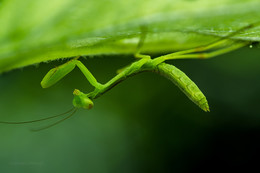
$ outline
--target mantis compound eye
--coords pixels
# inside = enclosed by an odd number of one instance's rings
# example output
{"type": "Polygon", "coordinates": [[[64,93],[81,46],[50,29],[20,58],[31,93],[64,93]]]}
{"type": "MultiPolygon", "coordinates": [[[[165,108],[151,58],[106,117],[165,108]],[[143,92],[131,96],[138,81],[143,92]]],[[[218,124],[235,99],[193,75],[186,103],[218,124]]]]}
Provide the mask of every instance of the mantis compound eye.
{"type": "Polygon", "coordinates": [[[91,99],[88,98],[87,95],[77,89],[75,89],[73,93],[74,95],[73,103],[74,107],[78,108],[91,109],[94,105],[91,99]]]}

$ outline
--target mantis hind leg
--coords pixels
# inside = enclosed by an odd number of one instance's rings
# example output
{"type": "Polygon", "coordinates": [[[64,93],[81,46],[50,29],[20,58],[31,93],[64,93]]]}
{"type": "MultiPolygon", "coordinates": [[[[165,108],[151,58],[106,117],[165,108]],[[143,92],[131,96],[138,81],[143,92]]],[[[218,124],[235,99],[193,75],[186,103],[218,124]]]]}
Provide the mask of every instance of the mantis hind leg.
{"type": "Polygon", "coordinates": [[[247,45],[251,43],[250,42],[244,41],[236,41],[228,38],[234,37],[233,36],[235,35],[259,25],[260,25],[260,22],[256,22],[243,27],[236,31],[226,36],[208,45],[195,48],[177,52],[158,57],[152,62],[156,65],[157,65],[167,60],[178,59],[205,59],[210,58],[238,49],[247,45]]]}
{"type": "Polygon", "coordinates": [[[226,41],[222,40],[220,42],[214,43],[207,46],[200,47],[192,49],[182,51],[165,55],[153,59],[153,64],[156,65],[157,65],[167,60],[182,59],[205,59],[212,58],[216,56],[224,54],[235,50],[245,46],[249,44],[248,42],[232,42],[233,44],[226,46],[223,47],[223,45],[226,45],[226,41]],[[219,49],[214,49],[214,48],[218,48],[219,49]]]}
{"type": "Polygon", "coordinates": [[[139,58],[140,60],[136,62],[131,65],[134,70],[137,70],[142,69],[140,68],[152,58],[148,55],[145,55],[141,54],[141,48],[143,47],[145,39],[146,39],[147,33],[147,27],[143,25],[143,26],[140,27],[141,31],[140,39],[137,46],[136,51],[135,55],[134,53],[135,58],[139,58]]]}
{"type": "Polygon", "coordinates": [[[196,48],[194,49],[194,53],[186,54],[181,54],[173,55],[169,54],[164,56],[159,57],[162,58],[164,60],[181,59],[205,59],[212,58],[216,56],[224,54],[235,50],[245,46],[249,44],[248,42],[239,42],[241,43],[236,43],[232,45],[226,47],[211,51],[212,52],[201,52],[204,51],[208,51],[212,48],[210,47],[206,47],[196,48]]]}
{"type": "Polygon", "coordinates": [[[136,53],[135,51],[134,57],[140,59],[140,60],[130,65],[128,65],[122,68],[117,70],[117,74],[121,73],[122,72],[126,69],[129,68],[136,69],[140,69],[145,63],[151,59],[152,58],[148,55],[144,55],[140,53],[141,51],[141,49],[143,45],[146,38],[147,32],[147,28],[146,26],[142,26],[140,27],[141,31],[140,38],[138,44],[136,48],[136,53]]]}
{"type": "Polygon", "coordinates": [[[140,54],[141,50],[142,46],[143,47],[145,39],[146,39],[147,34],[147,30],[148,30],[146,26],[145,25],[141,25],[143,26],[140,26],[141,34],[140,33],[140,38],[138,44],[136,48],[136,50],[135,55],[134,53],[135,58],[144,58],[144,56],[140,54]]]}

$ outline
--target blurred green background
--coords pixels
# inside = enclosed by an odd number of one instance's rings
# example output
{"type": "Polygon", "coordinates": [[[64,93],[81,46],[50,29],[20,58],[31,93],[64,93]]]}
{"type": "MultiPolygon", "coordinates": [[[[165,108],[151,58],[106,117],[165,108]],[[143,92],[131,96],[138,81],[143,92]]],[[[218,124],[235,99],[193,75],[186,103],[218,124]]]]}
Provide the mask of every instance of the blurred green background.
{"type": "MultiPolygon", "coordinates": [[[[18,172],[33,173],[59,172],[66,173],[139,173],[154,172],[158,173],[177,172],[223,172],[224,169],[233,172],[254,167],[258,168],[259,143],[260,121],[259,99],[260,93],[260,47],[256,45],[252,48],[247,47],[209,60],[176,60],[170,62],[185,72],[201,89],[209,101],[211,112],[206,114],[187,98],[179,89],[166,79],[154,73],[143,73],[128,79],[95,101],[93,110],[80,110],[70,119],[54,127],[38,132],[31,132],[30,129],[39,128],[53,123],[55,120],[31,124],[17,125],[0,124],[0,173],[18,172]]],[[[148,31],[142,52],[154,56],[203,45],[234,32],[248,25],[260,21],[259,0],[220,0],[216,1],[200,0],[151,0],[147,1],[131,0],[50,0],[0,0],[0,121],[23,121],[43,118],[64,112],[72,107],[73,91],[76,88],[87,93],[93,89],[77,68],[55,86],[43,90],[39,84],[44,75],[52,68],[66,62],[61,60],[45,63],[41,62],[87,54],[87,59],[80,58],[99,81],[105,83],[115,75],[117,70],[136,60],[130,55],[135,54],[141,31],[140,26],[147,27],[148,31]]],[[[259,26],[251,28],[231,37],[233,39],[252,41],[260,41],[259,26]]]]}
{"type": "MultiPolygon", "coordinates": [[[[219,171],[223,170],[226,165],[229,170],[239,169],[254,165],[258,161],[253,159],[259,153],[260,112],[259,108],[260,86],[260,52],[258,47],[245,48],[208,60],[178,60],[170,62],[185,72],[199,86],[206,96],[210,104],[211,112],[207,114],[201,110],[184,95],[179,89],[166,79],[156,74],[150,73],[143,73],[126,80],[101,97],[94,101],[95,107],[91,110],[80,110],[70,119],[54,127],[38,132],[31,132],[30,128],[37,128],[51,123],[54,121],[42,122],[28,125],[0,125],[1,140],[0,145],[0,172],[83,172],[100,173],[161,172],[172,172],[219,171]]],[[[92,89],[78,69],[74,71],[63,80],[53,87],[46,89],[40,88],[40,82],[42,78],[49,69],[62,63],[65,61],[58,61],[47,64],[41,64],[11,71],[0,76],[0,121],[22,121],[41,118],[60,113],[71,108],[74,87],[86,92],[92,89]]],[[[99,81],[105,82],[115,75],[115,71],[133,61],[133,56],[117,55],[82,59],[82,60],[99,81]]]]}

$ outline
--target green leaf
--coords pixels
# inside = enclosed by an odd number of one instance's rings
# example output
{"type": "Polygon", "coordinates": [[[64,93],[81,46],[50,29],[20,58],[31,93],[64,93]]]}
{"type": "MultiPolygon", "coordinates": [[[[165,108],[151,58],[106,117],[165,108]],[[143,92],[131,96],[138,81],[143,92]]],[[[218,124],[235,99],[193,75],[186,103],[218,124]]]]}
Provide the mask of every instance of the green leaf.
{"type": "MultiPolygon", "coordinates": [[[[148,31],[147,36],[142,51],[148,54],[173,52],[205,44],[214,41],[217,36],[224,36],[260,19],[260,0],[220,0],[216,1],[202,0],[151,0],[147,1],[133,0],[37,0],[5,0],[0,2],[0,73],[14,69],[46,61],[82,55],[113,54],[131,54],[135,53],[141,30],[140,27],[145,26],[148,31]]],[[[253,41],[260,41],[260,36],[259,27],[255,27],[238,34],[233,37],[237,39],[253,41]]]]}

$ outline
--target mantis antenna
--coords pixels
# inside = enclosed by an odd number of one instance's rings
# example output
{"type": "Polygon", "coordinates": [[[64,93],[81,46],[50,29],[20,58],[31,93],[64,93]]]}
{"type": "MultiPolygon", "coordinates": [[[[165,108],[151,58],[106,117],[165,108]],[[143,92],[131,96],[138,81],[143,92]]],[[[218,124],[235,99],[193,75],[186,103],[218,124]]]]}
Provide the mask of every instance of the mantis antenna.
{"type": "Polygon", "coordinates": [[[69,113],[70,113],[72,114],[68,114],[70,115],[54,123],[43,128],[38,129],[34,130],[30,130],[33,131],[39,131],[45,129],[46,129],[55,125],[71,117],[77,110],[77,108],[73,107],[73,108],[63,113],[56,115],[40,119],[27,121],[16,122],[0,121],[1,124],[25,124],[39,122],[47,120],[52,119],[63,116],[69,113]]]}
{"type": "Polygon", "coordinates": [[[5,124],[25,124],[37,122],[43,121],[51,119],[65,115],[71,112],[77,108],[74,108],[73,106],[73,108],[63,113],[56,115],[40,119],[27,121],[15,122],[0,121],[0,123],[5,124]]]}
{"type": "Polygon", "coordinates": [[[74,115],[76,113],[77,109],[73,109],[72,111],[73,111],[71,114],[64,118],[54,123],[44,127],[36,129],[31,129],[31,131],[35,132],[43,130],[54,126],[68,119],[74,115]]]}

